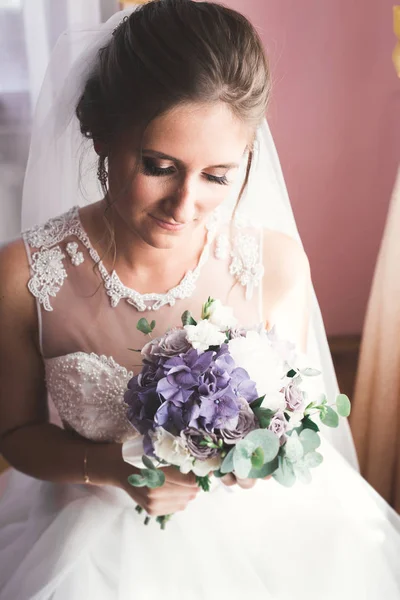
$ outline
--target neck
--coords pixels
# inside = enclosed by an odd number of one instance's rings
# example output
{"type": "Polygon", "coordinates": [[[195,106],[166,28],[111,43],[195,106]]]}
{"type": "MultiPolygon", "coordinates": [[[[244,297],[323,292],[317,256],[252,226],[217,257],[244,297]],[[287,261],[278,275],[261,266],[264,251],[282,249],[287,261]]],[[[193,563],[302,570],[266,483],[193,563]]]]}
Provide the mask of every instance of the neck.
{"type": "Polygon", "coordinates": [[[196,267],[205,244],[207,234],[204,224],[199,224],[195,231],[191,230],[189,234],[183,234],[176,239],[171,248],[161,248],[153,247],[142,239],[120,216],[117,210],[112,208],[108,210],[106,221],[104,214],[105,210],[104,203],[100,202],[81,210],[81,217],[85,228],[109,272],[115,269],[124,284],[135,289],[141,293],[152,291],[162,293],[178,284],[187,271],[196,267]],[[113,241],[110,249],[110,236],[113,241]],[[92,209],[89,215],[88,209],[92,209]]]}

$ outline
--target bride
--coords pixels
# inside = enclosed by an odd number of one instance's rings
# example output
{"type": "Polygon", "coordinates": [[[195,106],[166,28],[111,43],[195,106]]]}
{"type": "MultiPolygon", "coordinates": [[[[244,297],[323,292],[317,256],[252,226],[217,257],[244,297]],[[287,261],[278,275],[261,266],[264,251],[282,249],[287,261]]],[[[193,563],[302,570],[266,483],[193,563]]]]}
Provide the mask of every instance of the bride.
{"type": "Polygon", "coordinates": [[[312,484],[286,489],[273,480],[254,482],[226,477],[215,481],[210,493],[200,493],[194,477],[166,467],[166,485],[155,490],[130,487],[126,478],[137,470],[122,459],[122,444],[136,435],[126,416],[123,394],[131,375],[141,367],[130,348],[140,348],[147,341],[135,326],[141,316],[156,321],[155,336],[180,323],[179,317],[186,308],[196,315],[209,294],[234,308],[240,324],[273,326],[323,365],[325,390],[334,395],[335,380],[311,280],[308,261],[297,235],[275,151],[264,117],[271,89],[268,67],[257,32],[243,16],[217,4],[184,0],[162,0],[124,13],[98,29],[62,37],[53,57],[38,106],[24,191],[25,234],[0,252],[0,318],[0,450],[11,465],[0,507],[0,600],[142,599],[234,600],[247,596],[253,600],[368,600],[400,598],[400,527],[399,518],[359,475],[347,424],[323,441],[324,464],[315,471],[312,484]],[[177,513],[163,532],[153,523],[145,527],[136,507],[138,503],[151,515],[177,513]],[[97,196],[90,167],[95,154],[102,196],[97,196]]]}

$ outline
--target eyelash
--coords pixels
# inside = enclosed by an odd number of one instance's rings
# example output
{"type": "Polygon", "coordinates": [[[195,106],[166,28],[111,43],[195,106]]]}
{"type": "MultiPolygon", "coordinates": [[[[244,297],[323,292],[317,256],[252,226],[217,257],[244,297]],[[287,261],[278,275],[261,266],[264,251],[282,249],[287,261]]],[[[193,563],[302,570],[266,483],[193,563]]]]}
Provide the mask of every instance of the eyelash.
{"type": "MultiPolygon", "coordinates": [[[[148,159],[143,159],[143,166],[142,171],[145,175],[150,176],[159,176],[157,177],[172,175],[175,171],[175,167],[161,168],[157,167],[148,159]]],[[[225,175],[221,177],[216,176],[208,174],[204,174],[205,178],[210,182],[219,184],[220,185],[227,185],[228,181],[225,175]]]]}

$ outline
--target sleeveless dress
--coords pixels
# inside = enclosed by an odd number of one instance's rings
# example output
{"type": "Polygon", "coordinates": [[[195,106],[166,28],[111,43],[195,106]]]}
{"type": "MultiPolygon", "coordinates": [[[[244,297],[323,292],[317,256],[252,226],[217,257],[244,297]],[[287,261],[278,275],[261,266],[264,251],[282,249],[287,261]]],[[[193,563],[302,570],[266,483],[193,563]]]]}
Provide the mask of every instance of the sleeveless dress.
{"type": "MultiPolygon", "coordinates": [[[[313,472],[313,483],[286,489],[273,480],[259,481],[253,489],[228,488],[216,479],[209,493],[201,492],[185,511],[175,514],[163,532],[154,521],[145,527],[132,499],[122,490],[113,487],[43,482],[11,469],[2,477],[6,488],[0,503],[0,600],[79,600],[86,598],[101,600],[238,600],[246,597],[257,600],[400,600],[400,518],[327,441],[321,444],[325,462],[313,472]]],[[[127,419],[123,394],[131,375],[139,369],[137,355],[128,348],[141,348],[147,340],[135,327],[140,317],[156,320],[154,335],[161,335],[170,326],[179,325],[182,312],[187,309],[199,317],[200,306],[210,295],[233,307],[240,324],[250,326],[262,320],[262,286],[261,235],[256,229],[238,229],[230,236],[211,227],[197,267],[187,273],[180,284],[165,294],[142,295],[123,285],[116,272],[108,273],[83,228],[77,207],[65,214],[27,232],[23,235],[32,269],[28,285],[37,302],[51,421],[72,430],[94,442],[123,442],[137,435],[127,419]]]]}

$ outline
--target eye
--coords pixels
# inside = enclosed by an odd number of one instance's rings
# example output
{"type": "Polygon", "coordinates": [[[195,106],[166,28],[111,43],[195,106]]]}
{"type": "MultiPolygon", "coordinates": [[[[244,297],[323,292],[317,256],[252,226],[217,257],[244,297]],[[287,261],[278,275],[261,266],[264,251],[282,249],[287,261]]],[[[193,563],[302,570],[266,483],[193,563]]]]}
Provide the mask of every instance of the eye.
{"type": "Polygon", "coordinates": [[[152,159],[147,157],[143,157],[142,162],[142,170],[143,174],[150,176],[165,176],[175,173],[175,167],[168,167],[164,168],[158,167],[152,159]]]}
{"type": "Polygon", "coordinates": [[[228,181],[226,175],[220,177],[213,175],[208,174],[204,174],[206,178],[208,181],[222,185],[227,185],[228,183],[228,181]]]}

